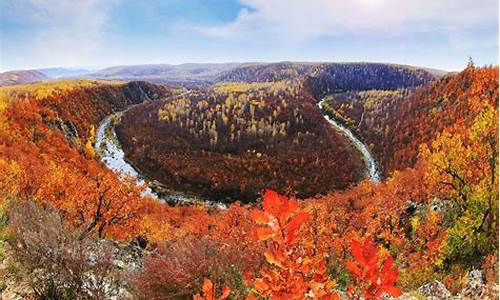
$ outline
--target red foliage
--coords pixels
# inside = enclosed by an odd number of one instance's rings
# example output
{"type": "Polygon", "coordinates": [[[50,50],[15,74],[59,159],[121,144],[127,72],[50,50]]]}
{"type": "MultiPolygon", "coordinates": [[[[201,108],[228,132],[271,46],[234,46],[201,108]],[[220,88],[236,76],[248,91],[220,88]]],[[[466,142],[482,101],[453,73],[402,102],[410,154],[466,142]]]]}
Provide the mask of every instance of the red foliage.
{"type": "Polygon", "coordinates": [[[198,294],[197,294],[193,296],[193,300],[222,300],[226,299],[229,295],[231,290],[229,288],[225,287],[222,291],[222,293],[220,297],[216,297],[215,292],[215,287],[211,281],[205,277],[204,281],[202,291],[203,289],[203,297],[198,294]]]}
{"type": "Polygon", "coordinates": [[[270,265],[268,269],[261,270],[258,278],[249,281],[253,286],[252,294],[247,299],[255,299],[255,296],[264,297],[270,297],[274,299],[302,299],[308,295],[317,299],[337,299],[338,295],[333,290],[336,284],[335,280],[329,278],[326,267],[324,256],[318,253],[314,254],[306,246],[299,244],[297,236],[303,224],[310,219],[310,214],[299,212],[297,200],[293,199],[288,199],[272,191],[267,190],[264,195],[263,204],[264,211],[253,211],[252,215],[258,225],[255,230],[256,238],[261,241],[269,241],[267,249],[263,254],[270,265]]]}
{"type": "Polygon", "coordinates": [[[356,280],[357,287],[350,285],[348,288],[348,293],[350,297],[354,297],[354,293],[356,289],[362,289],[364,299],[380,299],[382,295],[387,294],[396,297],[401,295],[401,290],[394,285],[398,277],[397,269],[393,265],[393,258],[390,256],[382,261],[380,256],[378,247],[373,242],[370,238],[366,238],[363,243],[354,240],[351,245],[352,254],[355,260],[346,262],[346,267],[356,280]]]}

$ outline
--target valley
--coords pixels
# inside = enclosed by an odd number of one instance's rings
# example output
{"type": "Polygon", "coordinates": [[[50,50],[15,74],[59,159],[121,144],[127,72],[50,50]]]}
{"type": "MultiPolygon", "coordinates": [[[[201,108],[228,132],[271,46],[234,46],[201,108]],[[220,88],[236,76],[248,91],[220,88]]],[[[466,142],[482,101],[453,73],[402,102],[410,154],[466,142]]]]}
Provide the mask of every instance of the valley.
{"type": "MultiPolygon", "coordinates": [[[[146,67],[118,68],[106,71],[113,80],[75,79],[37,82],[0,87],[0,221],[0,244],[7,268],[0,269],[0,279],[5,280],[7,293],[22,286],[21,294],[48,293],[46,289],[57,286],[57,293],[70,293],[74,288],[64,288],[71,278],[87,283],[89,274],[114,289],[96,288],[97,293],[135,299],[188,299],[211,283],[230,289],[235,300],[253,296],[263,298],[292,289],[301,295],[314,290],[315,295],[365,295],[378,300],[380,293],[429,296],[436,279],[446,294],[490,296],[498,267],[498,200],[498,67],[469,66],[459,73],[442,75],[420,68],[386,64],[356,63],[275,63],[218,66],[201,71],[192,65],[185,71],[160,69],[157,74],[132,71],[146,67]],[[363,277],[359,270],[375,273],[384,285],[363,277]],[[467,288],[476,278],[485,283],[478,293],[467,288]],[[200,72],[196,81],[185,73],[200,72]],[[126,78],[116,75],[126,70],[126,78]]],[[[95,295],[85,284],[74,283],[82,294],[95,295]]]]}
{"type": "Polygon", "coordinates": [[[500,112],[498,0],[442,0],[438,1],[346,0],[0,0],[0,300],[487,300],[500,299],[500,181],[500,112]]]}
{"type": "Polygon", "coordinates": [[[309,197],[347,188],[360,182],[365,176],[364,164],[368,164],[368,176],[377,181],[379,176],[369,150],[353,134],[349,135],[345,128],[333,125],[334,130],[323,129],[333,124],[323,121],[317,105],[317,98],[331,90],[370,89],[412,87],[433,78],[432,74],[420,69],[412,69],[402,66],[374,64],[317,64],[279,63],[267,65],[245,65],[217,76],[212,86],[193,88],[189,97],[177,99],[173,104],[167,99],[163,108],[158,104],[147,104],[124,116],[123,121],[117,127],[117,134],[123,145],[129,161],[141,166],[147,175],[175,190],[200,194],[214,201],[232,202],[237,199],[246,202],[254,201],[262,189],[271,188],[282,193],[289,192],[297,193],[298,197],[309,197]],[[369,74],[378,74],[384,79],[377,83],[369,74]],[[236,170],[240,177],[232,177],[226,170],[236,170]],[[328,77],[329,72],[336,72],[335,83],[328,77]],[[288,174],[282,179],[273,174],[288,174]],[[309,170],[304,177],[304,168],[309,170]],[[206,108],[212,110],[205,115],[206,108]]]}
{"type": "MultiPolygon", "coordinates": [[[[118,112],[105,117],[99,125],[94,146],[98,154],[109,169],[123,176],[130,176],[136,178],[136,184],[140,186],[147,185],[142,196],[149,196],[167,203],[184,203],[203,202],[202,198],[176,191],[169,190],[160,183],[152,180],[148,180],[146,176],[140,174],[138,170],[125,160],[125,154],[116,135],[115,128],[116,122],[118,122],[122,115],[132,108],[133,106],[123,111],[118,112]],[[162,191],[160,196],[156,190],[162,191]]],[[[324,117],[331,125],[336,130],[343,135],[360,151],[360,159],[364,160],[366,167],[365,173],[368,178],[373,181],[380,181],[381,179],[376,167],[376,163],[366,145],[356,138],[350,130],[335,121],[325,114],[324,117]]],[[[318,108],[322,109],[322,105],[325,99],[322,99],[318,104],[318,108]]],[[[178,97],[189,93],[189,91],[182,94],[178,97]]]]}

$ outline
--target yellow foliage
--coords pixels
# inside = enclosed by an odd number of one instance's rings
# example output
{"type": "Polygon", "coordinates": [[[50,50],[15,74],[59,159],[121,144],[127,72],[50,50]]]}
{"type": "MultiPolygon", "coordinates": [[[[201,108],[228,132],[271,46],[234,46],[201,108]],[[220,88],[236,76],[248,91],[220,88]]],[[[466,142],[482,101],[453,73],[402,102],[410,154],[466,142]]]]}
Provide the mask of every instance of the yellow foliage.
{"type": "Polygon", "coordinates": [[[415,216],[411,218],[410,222],[412,230],[412,232],[416,232],[418,229],[420,224],[420,220],[419,216],[415,216]]]}
{"type": "Polygon", "coordinates": [[[242,82],[228,83],[224,83],[216,84],[213,88],[216,93],[226,94],[235,93],[245,93],[257,91],[262,90],[266,90],[272,93],[277,94],[283,92],[287,94],[294,95],[298,92],[299,88],[299,84],[288,80],[287,81],[265,82],[254,82],[250,83],[242,82]]]}
{"type": "Polygon", "coordinates": [[[16,183],[19,181],[21,174],[21,170],[18,164],[14,161],[10,161],[0,158],[0,203],[5,201],[6,198],[14,196],[18,193],[17,188],[19,185],[16,183]]]}
{"type": "Polygon", "coordinates": [[[443,260],[438,261],[438,265],[444,263],[446,258],[451,259],[467,257],[471,259],[488,252],[496,241],[495,237],[498,231],[498,220],[496,216],[498,209],[498,134],[497,129],[498,111],[489,104],[484,103],[484,109],[477,116],[470,128],[457,128],[465,133],[462,135],[455,132],[446,131],[439,135],[432,144],[432,148],[422,147],[422,153],[433,166],[426,175],[426,181],[432,184],[444,195],[440,197],[451,199],[459,209],[453,219],[453,223],[447,232],[446,242],[442,246],[440,250],[443,260]]]}
{"type": "Polygon", "coordinates": [[[59,81],[39,82],[37,83],[0,87],[0,112],[4,110],[9,104],[18,99],[28,95],[40,100],[41,100],[54,94],[59,93],[66,92],[76,88],[90,87],[104,84],[115,85],[126,84],[122,82],[90,80],[61,80],[59,81]]]}
{"type": "Polygon", "coordinates": [[[92,125],[90,129],[89,137],[88,138],[85,145],[85,148],[84,148],[86,156],[90,158],[94,158],[95,156],[95,151],[93,146],[95,139],[95,127],[92,125]]]}

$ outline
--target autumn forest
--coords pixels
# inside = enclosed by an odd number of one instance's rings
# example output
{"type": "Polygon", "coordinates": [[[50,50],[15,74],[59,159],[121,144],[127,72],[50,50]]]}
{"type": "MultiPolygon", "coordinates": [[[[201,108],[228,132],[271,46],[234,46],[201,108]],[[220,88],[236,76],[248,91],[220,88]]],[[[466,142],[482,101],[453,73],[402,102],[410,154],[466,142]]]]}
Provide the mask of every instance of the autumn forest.
{"type": "Polygon", "coordinates": [[[5,74],[0,95],[0,291],[17,299],[300,299],[398,299],[427,299],[429,283],[444,285],[446,292],[467,299],[497,299],[498,269],[498,85],[498,66],[475,66],[472,59],[464,70],[452,74],[423,68],[377,63],[292,63],[246,64],[207,70],[180,70],[176,71],[207,74],[189,79],[130,78],[131,74],[98,76],[94,78],[57,80],[28,74],[5,74]],[[469,276],[480,273],[485,284],[480,290],[469,288],[469,276]],[[377,178],[368,170],[372,162],[377,178]]]}

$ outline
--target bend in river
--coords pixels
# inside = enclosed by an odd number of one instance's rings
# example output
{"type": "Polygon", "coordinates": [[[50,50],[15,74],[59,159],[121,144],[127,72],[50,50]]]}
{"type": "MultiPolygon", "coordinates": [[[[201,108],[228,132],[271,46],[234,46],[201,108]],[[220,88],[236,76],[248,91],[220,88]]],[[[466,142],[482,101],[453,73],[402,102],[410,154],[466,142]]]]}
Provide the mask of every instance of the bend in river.
{"type": "Polygon", "coordinates": [[[108,116],[102,120],[98,127],[95,142],[95,147],[96,151],[100,156],[102,161],[107,167],[120,175],[120,177],[129,176],[134,177],[138,186],[146,185],[146,187],[141,196],[149,196],[155,199],[170,203],[186,203],[199,202],[204,201],[197,197],[174,191],[169,192],[167,195],[160,195],[150,187],[151,183],[147,178],[143,176],[129,163],[125,159],[125,154],[121,147],[114,128],[115,121],[119,119],[122,114],[134,106],[132,106],[125,110],[114,113],[108,116]]]}
{"type": "MultiPolygon", "coordinates": [[[[380,181],[380,175],[377,168],[376,163],[374,159],[367,146],[360,140],[347,128],[342,125],[332,118],[331,118],[326,114],[324,114],[324,118],[338,131],[348,138],[355,146],[359,150],[363,157],[368,175],[368,176],[371,181],[378,182],[380,181]]],[[[322,111],[323,108],[323,104],[326,98],[324,98],[317,104],[322,111]]]]}
{"type": "MultiPolygon", "coordinates": [[[[166,195],[160,195],[150,187],[151,181],[148,181],[146,177],[142,176],[132,165],[125,160],[125,154],[117,138],[114,126],[116,121],[120,116],[134,106],[132,106],[125,110],[114,113],[104,118],[99,125],[96,136],[95,145],[96,152],[100,155],[101,159],[107,167],[117,173],[122,177],[129,176],[136,178],[136,184],[147,186],[143,192],[143,196],[149,196],[155,199],[171,203],[180,203],[207,202],[198,197],[175,191],[171,191],[166,195]]],[[[376,182],[380,181],[380,176],[377,169],[376,164],[367,146],[362,142],[348,129],[325,114],[324,117],[334,128],[350,140],[361,153],[366,166],[367,173],[370,179],[376,182]]],[[[322,109],[325,98],[318,103],[319,108],[322,109]]]]}

